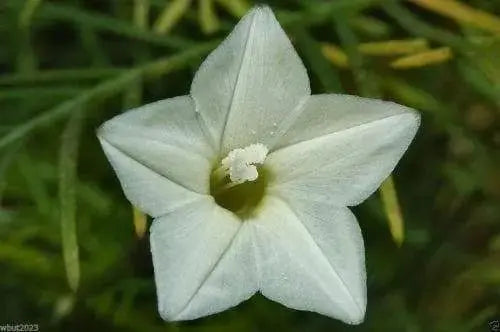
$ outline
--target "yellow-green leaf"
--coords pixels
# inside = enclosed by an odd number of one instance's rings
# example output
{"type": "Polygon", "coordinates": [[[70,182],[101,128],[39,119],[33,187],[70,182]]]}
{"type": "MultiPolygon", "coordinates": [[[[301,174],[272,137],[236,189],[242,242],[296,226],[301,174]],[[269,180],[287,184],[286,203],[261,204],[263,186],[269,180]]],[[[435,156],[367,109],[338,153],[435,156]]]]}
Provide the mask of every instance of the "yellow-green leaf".
{"type": "Polygon", "coordinates": [[[419,39],[396,40],[392,40],[373,42],[369,42],[360,44],[358,48],[361,53],[369,55],[378,56],[387,56],[394,55],[409,54],[422,51],[428,49],[428,43],[426,39],[417,38],[419,39]]]}
{"type": "Polygon", "coordinates": [[[144,213],[137,209],[137,208],[133,207],[133,220],[135,231],[136,234],[139,239],[143,237],[146,231],[147,225],[147,217],[144,213]]]}
{"type": "Polygon", "coordinates": [[[219,21],[214,8],[213,0],[199,0],[199,20],[202,31],[206,34],[210,34],[218,30],[219,25],[219,21]]]}
{"type": "Polygon", "coordinates": [[[398,200],[397,194],[392,176],[389,176],[383,183],[380,188],[380,192],[382,200],[390,231],[393,239],[398,246],[402,245],[404,238],[404,222],[398,200]]]}
{"type": "Polygon", "coordinates": [[[463,23],[496,33],[496,34],[500,34],[500,18],[492,14],[469,6],[459,1],[453,0],[409,0],[412,2],[422,7],[453,19],[461,23],[463,23]]]}
{"type": "Polygon", "coordinates": [[[448,61],[453,55],[451,49],[447,47],[444,47],[436,49],[420,52],[415,54],[402,57],[395,60],[391,63],[391,67],[395,69],[406,69],[419,67],[423,67],[448,61]]]}
{"type": "Polygon", "coordinates": [[[323,56],[336,66],[341,68],[345,68],[349,67],[349,60],[345,52],[339,47],[333,44],[328,43],[324,43],[326,44],[323,44],[321,49],[323,56]]]}
{"type": "Polygon", "coordinates": [[[189,7],[191,3],[191,0],[173,0],[167,4],[157,20],[154,25],[153,29],[155,33],[161,34],[165,34],[169,32],[186,12],[189,7]]]}
{"type": "Polygon", "coordinates": [[[245,0],[217,0],[218,3],[222,6],[230,13],[234,16],[239,18],[243,16],[250,8],[250,7],[249,3],[245,0]]]}
{"type": "Polygon", "coordinates": [[[147,29],[148,25],[149,5],[149,0],[134,0],[133,17],[133,21],[135,26],[141,29],[147,29]]]}

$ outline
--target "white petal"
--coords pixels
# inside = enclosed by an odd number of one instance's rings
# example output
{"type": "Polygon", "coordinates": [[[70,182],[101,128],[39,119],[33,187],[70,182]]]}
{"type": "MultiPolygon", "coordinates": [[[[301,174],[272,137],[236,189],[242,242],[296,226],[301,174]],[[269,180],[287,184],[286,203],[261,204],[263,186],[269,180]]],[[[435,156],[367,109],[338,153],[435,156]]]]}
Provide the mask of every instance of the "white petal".
{"type": "Polygon", "coordinates": [[[266,164],[275,177],[272,186],[288,192],[289,196],[302,196],[306,193],[310,201],[323,201],[342,206],[359,204],[377,189],[383,180],[390,174],[415,135],[419,125],[419,115],[409,108],[393,103],[341,95],[311,96],[306,104],[304,111],[280,143],[280,149],[267,156],[266,164]]]}
{"type": "Polygon", "coordinates": [[[304,105],[303,109],[295,122],[281,138],[275,149],[277,149],[303,141],[330,134],[395,115],[398,115],[414,111],[406,107],[392,102],[341,94],[323,94],[319,95],[312,95],[304,105]]]}
{"type": "Polygon", "coordinates": [[[201,197],[201,195],[189,190],[184,187],[169,180],[117,149],[106,141],[101,139],[101,144],[105,153],[114,169],[122,186],[122,188],[128,200],[142,211],[154,217],[160,216],[171,211],[176,209],[201,197]]]}
{"type": "Polygon", "coordinates": [[[255,223],[257,238],[257,262],[260,273],[260,290],[264,296],[292,308],[317,312],[353,324],[360,323],[364,317],[366,305],[366,284],[363,241],[355,218],[347,208],[338,208],[324,204],[311,205],[297,200],[293,206],[276,197],[269,196],[257,218],[247,222],[255,223]]]}
{"type": "Polygon", "coordinates": [[[253,233],[248,224],[243,223],[231,213],[217,205],[212,199],[207,197],[155,220],[151,229],[151,242],[159,309],[162,318],[169,321],[193,319],[218,312],[234,306],[253,295],[257,289],[255,270],[254,250],[252,246],[253,233]]]}
{"type": "Polygon", "coordinates": [[[158,216],[169,211],[176,206],[192,199],[199,195],[191,194],[191,191],[201,194],[209,194],[209,178],[212,160],[215,156],[203,135],[197,120],[192,99],[188,96],[184,96],[165,100],[144,106],[122,114],[106,122],[98,131],[98,136],[106,153],[119,177],[126,195],[132,203],[153,216],[158,216]]]}
{"type": "Polygon", "coordinates": [[[205,61],[197,72],[192,84],[191,93],[196,103],[196,108],[207,127],[216,145],[221,144],[222,155],[226,155],[230,150],[247,146],[253,143],[262,143],[269,147],[281,132],[284,119],[293,115],[293,111],[298,109],[297,105],[310,94],[309,82],[305,68],[286,35],[269,8],[264,6],[259,6],[250,11],[237,25],[227,38],[205,61]]]}

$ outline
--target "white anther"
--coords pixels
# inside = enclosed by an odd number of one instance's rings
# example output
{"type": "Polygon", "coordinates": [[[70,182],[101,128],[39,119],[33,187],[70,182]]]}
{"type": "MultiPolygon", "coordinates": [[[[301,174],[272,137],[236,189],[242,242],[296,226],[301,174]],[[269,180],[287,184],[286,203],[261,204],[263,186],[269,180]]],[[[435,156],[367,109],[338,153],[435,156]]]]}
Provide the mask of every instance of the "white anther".
{"type": "Polygon", "coordinates": [[[238,148],[231,151],[221,162],[222,166],[229,175],[231,182],[239,184],[248,181],[255,181],[258,177],[258,173],[256,164],[263,164],[268,152],[267,146],[257,143],[248,146],[242,149],[238,148]]]}

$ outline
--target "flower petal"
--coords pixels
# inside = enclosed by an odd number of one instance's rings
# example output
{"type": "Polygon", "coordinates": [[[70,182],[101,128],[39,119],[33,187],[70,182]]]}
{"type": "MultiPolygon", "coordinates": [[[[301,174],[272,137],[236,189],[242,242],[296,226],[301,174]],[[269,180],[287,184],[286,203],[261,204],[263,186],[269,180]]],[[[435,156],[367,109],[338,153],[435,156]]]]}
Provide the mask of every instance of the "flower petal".
{"type": "Polygon", "coordinates": [[[242,222],[231,213],[217,205],[212,198],[206,197],[169,214],[155,220],[152,226],[150,237],[158,299],[159,310],[162,318],[169,321],[193,319],[218,312],[234,306],[253,295],[257,289],[257,282],[255,271],[254,251],[252,245],[253,232],[248,224],[242,222]]]}
{"type": "Polygon", "coordinates": [[[191,93],[196,103],[196,108],[207,127],[216,145],[221,147],[221,155],[226,155],[230,150],[247,146],[253,143],[262,143],[269,147],[279,134],[284,119],[290,116],[301,101],[311,93],[306,70],[286,35],[269,8],[264,6],[259,6],[250,11],[237,25],[227,38],[204,62],[196,74],[191,87],[191,93]]]}
{"type": "Polygon", "coordinates": [[[125,195],[130,202],[144,212],[154,217],[160,216],[188,203],[200,197],[201,195],[193,192],[167,179],[129,156],[116,148],[105,140],[101,140],[101,144],[106,155],[118,176],[120,182],[125,195]]]}
{"type": "Polygon", "coordinates": [[[209,178],[211,166],[211,161],[214,157],[214,153],[204,138],[198,123],[192,100],[188,95],[156,102],[122,114],[106,122],[98,131],[98,136],[105,152],[118,175],[126,195],[132,203],[152,216],[158,216],[203,194],[209,194],[209,178]]]}
{"type": "Polygon", "coordinates": [[[257,238],[257,260],[260,273],[260,290],[264,296],[292,308],[317,312],[353,324],[360,323],[364,317],[366,305],[366,284],[363,241],[355,218],[347,208],[338,208],[331,205],[320,203],[311,206],[308,202],[297,200],[290,204],[277,197],[269,196],[260,214],[248,223],[255,223],[257,238]]]}
{"type": "Polygon", "coordinates": [[[288,191],[289,196],[306,196],[312,201],[330,202],[340,206],[352,206],[360,203],[373,193],[394,168],[413,138],[419,126],[419,115],[409,108],[393,103],[341,95],[323,95],[311,97],[305,105],[304,110],[295,123],[279,143],[280,149],[267,156],[266,164],[275,177],[272,186],[288,191]]]}

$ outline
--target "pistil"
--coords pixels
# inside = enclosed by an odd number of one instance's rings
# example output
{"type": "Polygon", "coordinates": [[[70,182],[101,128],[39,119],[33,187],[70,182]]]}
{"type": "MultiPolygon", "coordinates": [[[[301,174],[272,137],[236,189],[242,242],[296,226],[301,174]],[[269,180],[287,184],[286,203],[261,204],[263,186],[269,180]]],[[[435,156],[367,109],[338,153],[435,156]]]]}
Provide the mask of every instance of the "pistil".
{"type": "Polygon", "coordinates": [[[259,177],[257,166],[262,165],[264,162],[268,152],[267,146],[259,143],[255,144],[252,144],[242,149],[238,148],[233,150],[221,161],[221,165],[212,173],[216,183],[220,185],[216,192],[226,190],[248,181],[254,181],[259,177]],[[229,182],[227,182],[227,177],[229,177],[229,182]]]}
{"type": "Polygon", "coordinates": [[[260,143],[250,145],[244,148],[233,149],[221,162],[219,166],[212,172],[210,187],[211,194],[219,205],[231,211],[244,219],[251,215],[256,207],[262,199],[264,195],[269,175],[263,164],[266,158],[268,151],[267,147],[260,143]]]}

